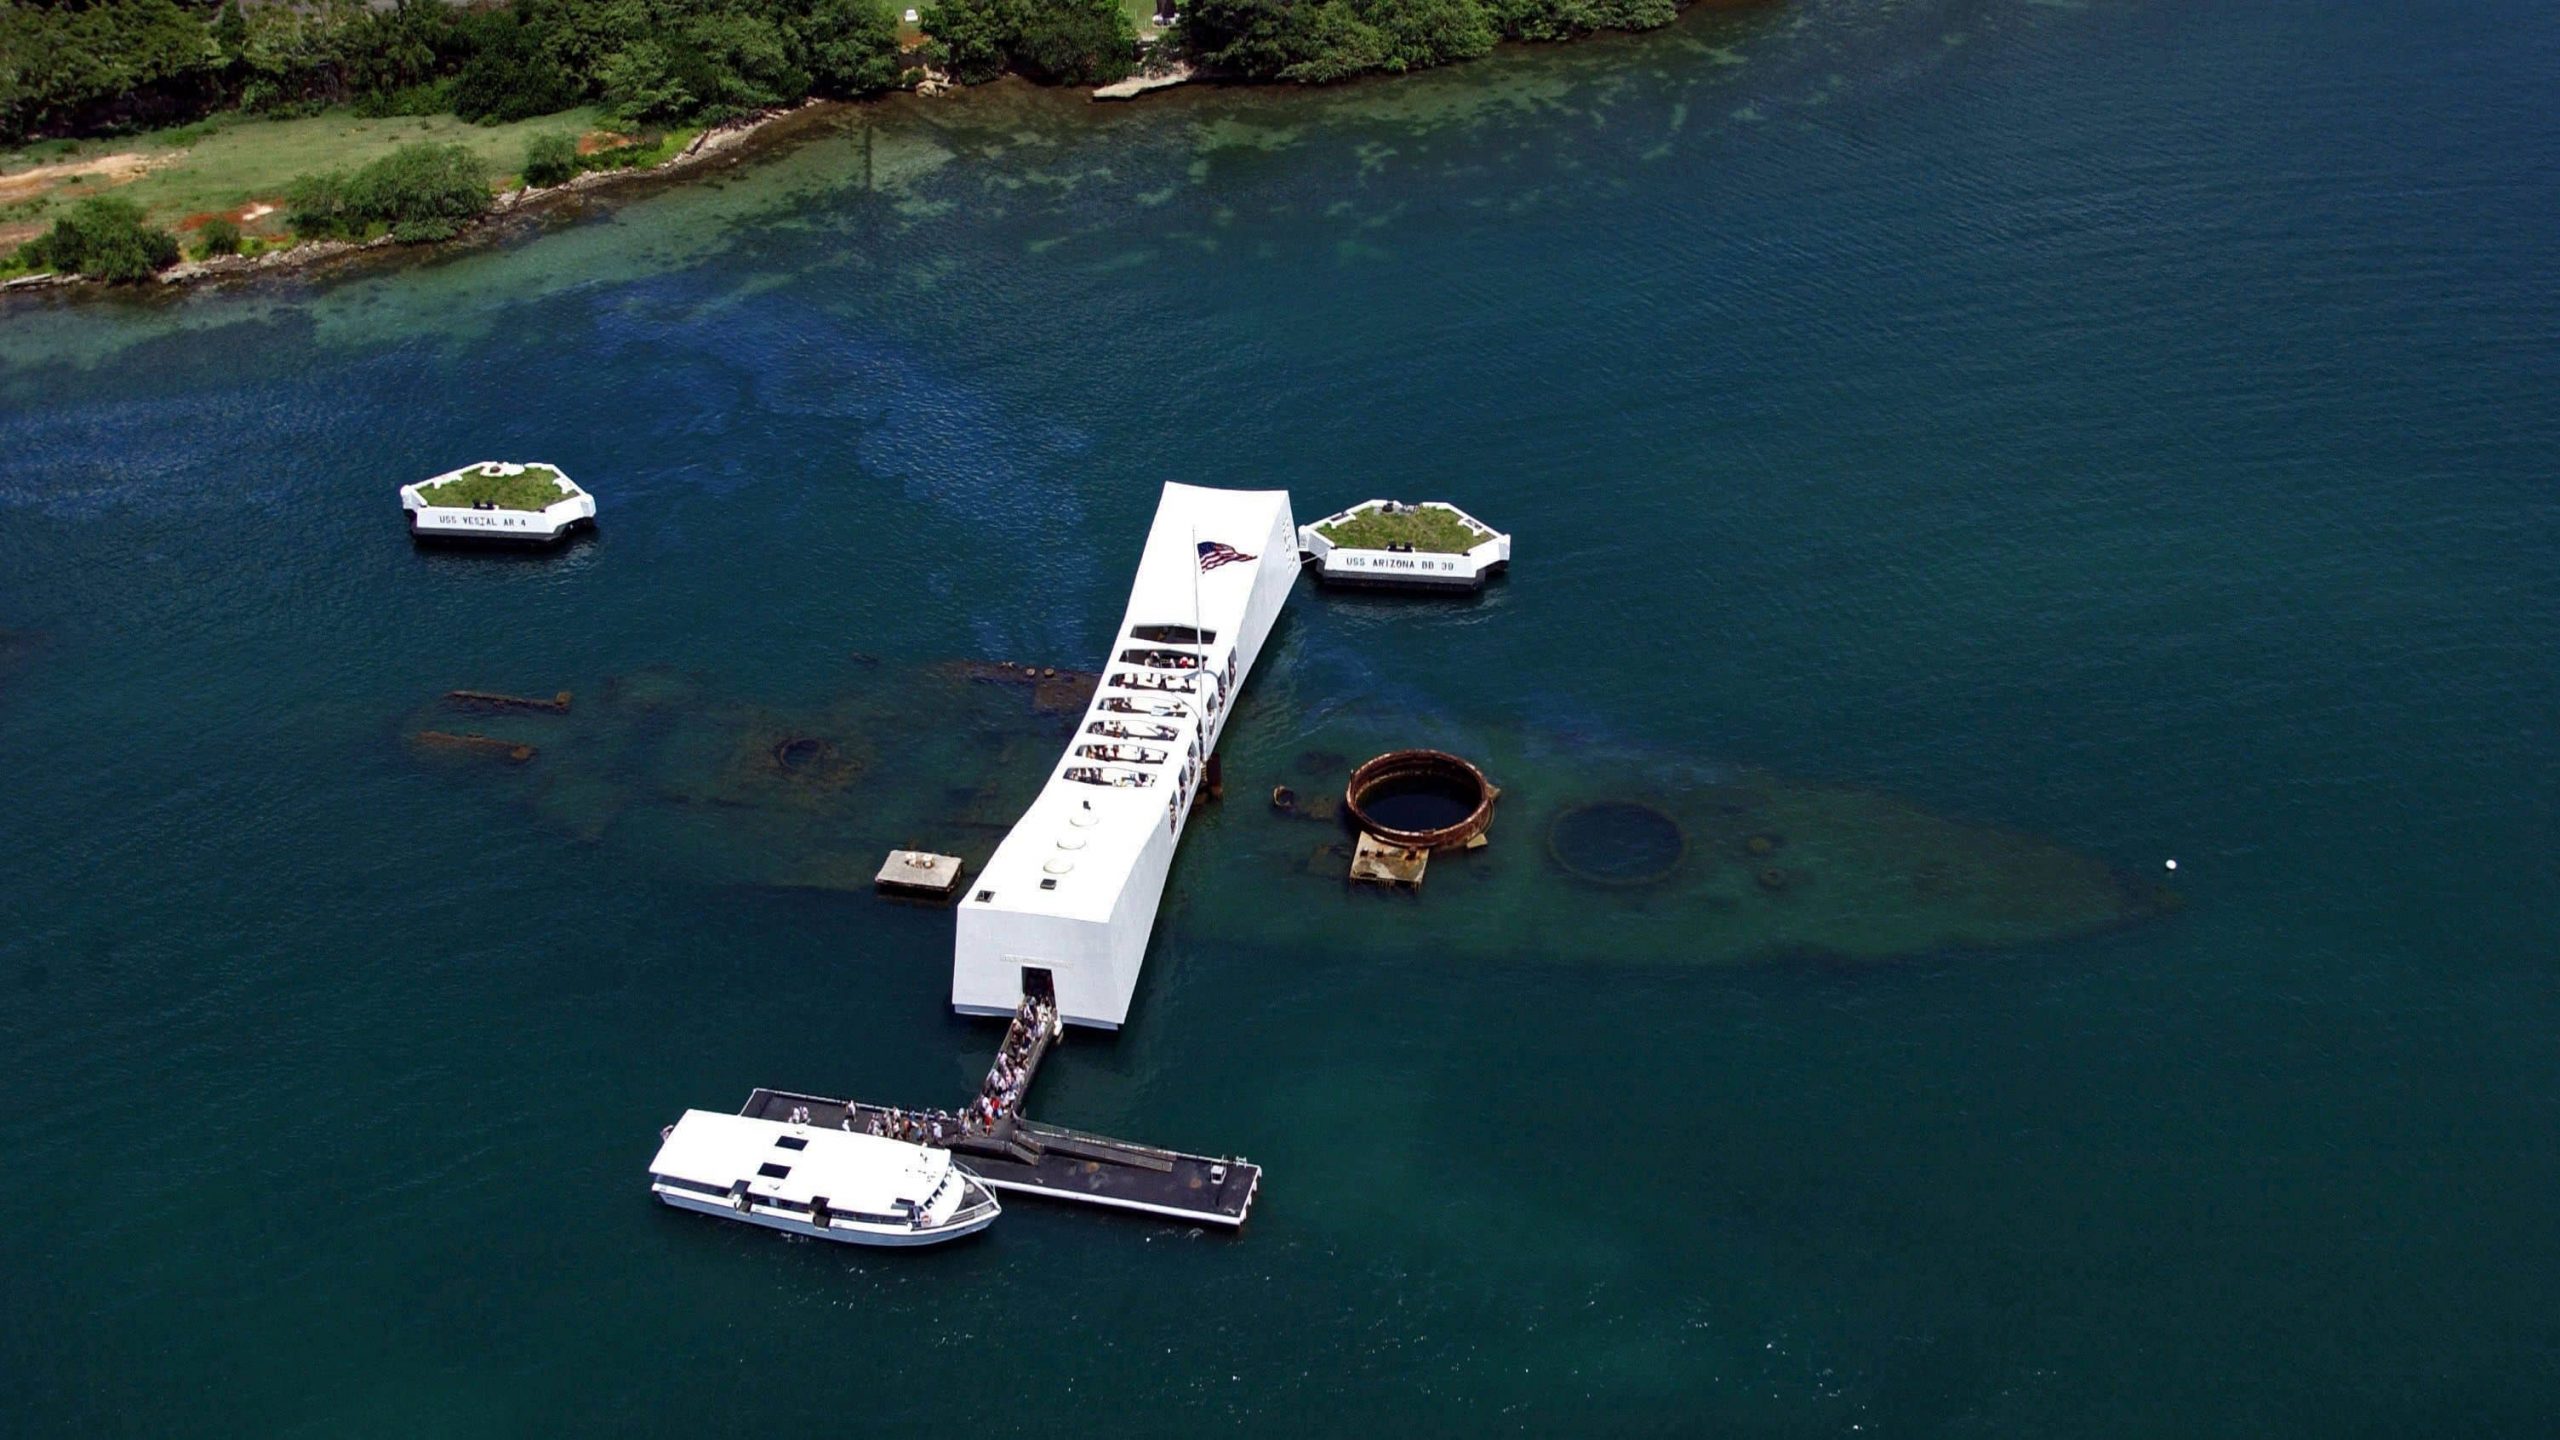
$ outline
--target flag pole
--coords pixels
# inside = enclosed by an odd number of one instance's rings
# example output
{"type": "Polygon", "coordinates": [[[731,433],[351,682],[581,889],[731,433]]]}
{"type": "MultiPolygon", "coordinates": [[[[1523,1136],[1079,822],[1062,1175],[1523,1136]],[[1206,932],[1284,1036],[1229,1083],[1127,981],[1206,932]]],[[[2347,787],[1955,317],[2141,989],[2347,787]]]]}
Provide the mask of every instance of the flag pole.
{"type": "Polygon", "coordinates": [[[1208,711],[1197,685],[1197,680],[1205,670],[1205,646],[1201,624],[1200,577],[1203,567],[1197,536],[1197,528],[1196,521],[1190,527],[1192,567],[1191,572],[1194,605],[1193,648],[1201,654],[1195,666],[1194,710],[1195,722],[1193,783],[1199,783],[1199,776],[1204,773],[1206,764],[1208,711]]]}

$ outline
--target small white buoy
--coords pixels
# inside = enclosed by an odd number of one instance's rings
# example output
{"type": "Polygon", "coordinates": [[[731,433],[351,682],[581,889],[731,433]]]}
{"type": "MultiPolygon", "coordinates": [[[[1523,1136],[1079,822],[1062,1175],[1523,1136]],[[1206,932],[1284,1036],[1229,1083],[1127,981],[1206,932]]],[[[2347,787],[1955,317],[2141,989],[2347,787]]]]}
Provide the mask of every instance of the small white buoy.
{"type": "Polygon", "coordinates": [[[2165,860],[2165,867],[2167,870],[2174,871],[2178,868],[2178,862],[2173,858],[2165,860]]]}

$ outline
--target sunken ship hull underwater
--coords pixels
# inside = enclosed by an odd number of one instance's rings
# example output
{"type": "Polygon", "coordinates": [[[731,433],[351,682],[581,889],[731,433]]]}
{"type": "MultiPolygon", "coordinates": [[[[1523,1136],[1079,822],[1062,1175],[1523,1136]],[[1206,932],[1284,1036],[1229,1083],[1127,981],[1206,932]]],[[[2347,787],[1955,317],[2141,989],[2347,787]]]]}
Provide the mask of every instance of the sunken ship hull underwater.
{"type": "MultiPolygon", "coordinates": [[[[1182,922],[1187,943],[1318,947],[1327,954],[1445,950],[1457,914],[1471,958],[1541,964],[1690,967],[1816,956],[1875,962],[1949,949],[2043,945],[2151,921],[2178,908],[2159,880],[2051,836],[1945,814],[1889,792],[1708,762],[1664,747],[1507,722],[1471,722],[1358,699],[1304,707],[1291,686],[1263,687],[1221,712],[1213,730],[1229,791],[1214,837],[1190,847],[1169,884],[1161,868],[1176,838],[1161,807],[1130,867],[1182,922]],[[1341,788],[1361,759],[1420,742],[1475,760],[1503,789],[1486,849],[1442,857],[1415,899],[1346,893],[1351,838],[1341,788]],[[1189,906],[1193,894],[1253,897],[1252,903],[1189,906]],[[1300,797],[1285,813],[1263,798],[1282,785],[1300,797]]],[[[492,707],[469,691],[430,700],[398,723],[413,756],[464,794],[520,808],[537,822],[679,883],[803,889],[869,897],[882,854],[921,841],[963,858],[978,889],[989,859],[1064,765],[1060,752],[1103,712],[1122,720],[1158,719],[1095,709],[1098,677],[1053,667],[976,661],[905,663],[847,655],[829,693],[794,703],[763,703],[674,668],[531,678],[578,685],[574,704],[492,707]]],[[[1018,988],[1020,973],[994,973],[989,982],[1018,988]]]]}

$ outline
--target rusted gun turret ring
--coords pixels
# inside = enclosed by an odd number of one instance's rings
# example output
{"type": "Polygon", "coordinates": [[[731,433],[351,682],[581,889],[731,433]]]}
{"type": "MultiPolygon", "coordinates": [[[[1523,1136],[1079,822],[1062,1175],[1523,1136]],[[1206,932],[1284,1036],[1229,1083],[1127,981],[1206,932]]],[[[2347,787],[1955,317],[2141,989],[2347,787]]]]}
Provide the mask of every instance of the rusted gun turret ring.
{"type": "Polygon", "coordinates": [[[836,749],[832,742],[818,736],[792,736],[777,742],[770,751],[778,767],[787,772],[814,771],[835,759],[836,749]]]}
{"type": "Polygon", "coordinates": [[[1443,751],[1410,748],[1377,756],[1355,769],[1345,792],[1345,807],[1357,827],[1384,842],[1414,848],[1443,849],[1466,845],[1489,826],[1498,790],[1472,762],[1443,751]],[[1464,817],[1433,828],[1400,828],[1381,820],[1372,807],[1395,796],[1434,792],[1449,798],[1464,817]]]}

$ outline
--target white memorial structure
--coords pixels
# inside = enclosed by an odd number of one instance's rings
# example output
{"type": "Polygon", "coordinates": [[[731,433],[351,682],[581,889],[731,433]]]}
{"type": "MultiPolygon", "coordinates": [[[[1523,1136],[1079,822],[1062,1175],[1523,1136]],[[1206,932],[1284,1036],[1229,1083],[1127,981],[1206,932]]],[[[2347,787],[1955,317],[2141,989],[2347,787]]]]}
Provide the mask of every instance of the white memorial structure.
{"type": "Polygon", "coordinates": [[[965,893],[957,911],[952,1003],[963,1014],[1010,1015],[1026,993],[1046,988],[1068,1023],[1117,1028],[1128,1014],[1172,857],[1232,705],[1297,578],[1301,554],[1286,491],[1230,491],[1168,483],[1147,537],[1128,605],[1089,707],[1042,790],[965,893]]]}

